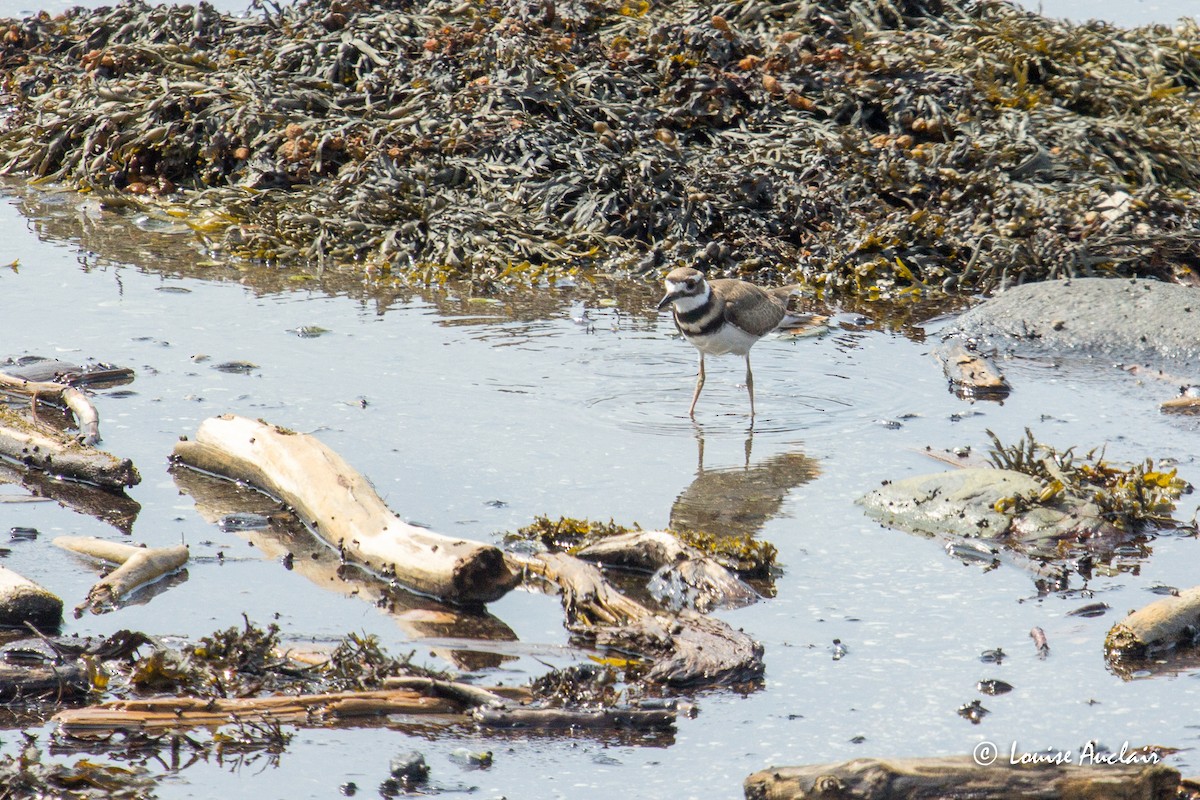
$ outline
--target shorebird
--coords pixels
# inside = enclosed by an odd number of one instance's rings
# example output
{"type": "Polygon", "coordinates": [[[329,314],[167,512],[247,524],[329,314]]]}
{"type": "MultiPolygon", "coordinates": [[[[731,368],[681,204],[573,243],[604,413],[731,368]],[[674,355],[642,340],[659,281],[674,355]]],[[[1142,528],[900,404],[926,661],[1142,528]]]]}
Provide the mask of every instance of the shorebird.
{"type": "Polygon", "coordinates": [[[705,355],[722,355],[731,353],[744,356],[746,360],[746,382],[750,403],[750,415],[752,422],[755,414],[753,380],[749,357],[750,348],[766,334],[777,328],[786,317],[788,299],[794,288],[790,286],[768,289],[737,279],[706,279],[704,273],[691,267],[679,267],[668,273],[664,281],[667,293],[658,304],[659,310],[673,304],[674,320],[680,332],[699,352],[699,371],[688,416],[694,419],[696,404],[705,380],[705,355]]]}

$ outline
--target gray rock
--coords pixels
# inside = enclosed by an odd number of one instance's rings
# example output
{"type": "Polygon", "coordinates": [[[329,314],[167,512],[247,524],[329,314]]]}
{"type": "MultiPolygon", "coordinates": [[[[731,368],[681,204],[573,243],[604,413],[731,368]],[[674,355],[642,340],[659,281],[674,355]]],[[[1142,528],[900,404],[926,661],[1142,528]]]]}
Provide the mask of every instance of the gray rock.
{"type": "Polygon", "coordinates": [[[1083,542],[1091,548],[1106,549],[1123,540],[1126,534],[1101,518],[1097,506],[1079,499],[1061,495],[1047,505],[1035,503],[1043,485],[1034,478],[1014,471],[988,468],[970,468],[914,477],[889,483],[867,494],[858,501],[870,515],[886,526],[939,537],[965,537],[998,541],[1028,555],[1052,558],[1058,555],[1058,543],[1063,540],[1083,542]],[[997,502],[1006,499],[1007,510],[997,511],[997,502]]]}
{"type": "Polygon", "coordinates": [[[979,339],[985,347],[1008,351],[1054,352],[1131,363],[1177,364],[1200,363],[1200,289],[1144,279],[1084,278],[1028,284],[1009,289],[965,313],[945,332],[947,336],[961,336],[979,339]]]}

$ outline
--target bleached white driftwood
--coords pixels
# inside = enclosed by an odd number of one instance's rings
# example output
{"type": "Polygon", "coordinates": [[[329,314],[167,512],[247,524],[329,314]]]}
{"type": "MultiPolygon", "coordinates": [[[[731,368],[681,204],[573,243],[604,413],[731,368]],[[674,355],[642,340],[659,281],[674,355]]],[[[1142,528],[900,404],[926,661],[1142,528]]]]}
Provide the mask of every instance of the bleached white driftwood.
{"type": "Polygon", "coordinates": [[[489,545],[441,535],[403,522],[385,504],[368,481],[337,454],[314,437],[236,415],[225,415],[204,420],[194,440],[178,442],[173,455],[178,463],[255,486],[290,506],[317,534],[351,560],[414,591],[456,603],[481,603],[498,599],[519,582],[520,574],[510,569],[499,549],[489,545]]]}
{"type": "Polygon", "coordinates": [[[147,548],[90,537],[59,536],[52,541],[61,548],[120,565],[91,588],[85,602],[75,608],[76,617],[80,615],[83,609],[88,608],[97,613],[118,605],[123,598],[139,587],[157,580],[179,570],[188,562],[189,549],[184,545],[161,548],[147,548]]]}

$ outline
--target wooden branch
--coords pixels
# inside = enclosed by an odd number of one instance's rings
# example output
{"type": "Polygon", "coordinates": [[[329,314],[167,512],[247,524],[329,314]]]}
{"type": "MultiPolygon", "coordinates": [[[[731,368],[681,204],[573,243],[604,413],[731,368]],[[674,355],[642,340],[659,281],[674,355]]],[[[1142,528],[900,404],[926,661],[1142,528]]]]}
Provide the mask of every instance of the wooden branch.
{"type": "Polygon", "coordinates": [[[231,414],[203,421],[195,440],[178,442],[173,455],[178,463],[235,480],[248,482],[289,505],[319,536],[350,559],[383,576],[392,577],[412,591],[464,604],[488,602],[500,598],[519,581],[520,575],[510,570],[500,550],[485,544],[443,536],[402,522],[384,503],[369,482],[331,450],[315,438],[231,414]]]}
{"type": "Polygon", "coordinates": [[[754,590],[716,560],[706,556],[698,549],[684,543],[667,531],[636,531],[631,533],[607,537],[577,551],[575,555],[581,559],[617,566],[657,572],[650,586],[657,600],[664,600],[655,587],[664,588],[672,607],[689,607],[702,611],[717,607],[737,607],[755,602],[759,596],[754,590]]]}
{"type": "Polygon", "coordinates": [[[184,545],[161,548],[147,548],[89,537],[59,536],[52,541],[61,548],[120,565],[91,588],[85,601],[74,609],[78,618],[86,608],[95,613],[102,613],[119,605],[122,599],[139,587],[154,582],[182,568],[189,560],[189,549],[184,545]]]}
{"type": "Polygon", "coordinates": [[[1000,753],[994,763],[980,767],[971,756],[880,760],[867,758],[832,764],[770,768],[751,775],[743,782],[746,800],[796,800],[816,798],[854,798],[858,800],[928,800],[954,797],[982,800],[1175,800],[1181,779],[1178,771],[1162,763],[1145,763],[1153,759],[1147,754],[1133,764],[1010,764],[1011,753],[1000,753]]]}
{"type": "Polygon", "coordinates": [[[100,441],[98,412],[88,396],[77,388],[54,382],[27,380],[0,372],[0,391],[31,396],[35,410],[39,399],[45,398],[66,406],[75,417],[80,433],[81,442],[86,445],[93,445],[100,441]]]}
{"type": "Polygon", "coordinates": [[[38,469],[50,474],[85,482],[110,490],[119,491],[140,482],[140,476],[129,459],[120,460],[108,453],[82,444],[77,438],[60,431],[39,426],[6,409],[0,409],[0,455],[31,469],[38,469]]]}
{"type": "Polygon", "coordinates": [[[577,558],[561,553],[546,552],[519,562],[529,571],[557,585],[561,591],[568,627],[589,627],[597,625],[624,625],[653,614],[650,610],[619,592],[610,585],[598,568],[577,558]]]}
{"type": "Polygon", "coordinates": [[[1105,639],[1106,657],[1110,660],[1118,658],[1129,658],[1140,659],[1171,649],[1177,645],[1195,642],[1200,635],[1200,586],[1178,592],[1177,595],[1164,597],[1130,614],[1111,628],[1105,639]]]}
{"type": "Polygon", "coordinates": [[[63,605],[62,600],[45,588],[10,569],[0,566],[0,626],[11,627],[21,627],[28,622],[39,628],[58,628],[61,622],[63,605]]]}
{"type": "Polygon", "coordinates": [[[62,710],[53,719],[67,735],[98,730],[155,731],[167,729],[219,725],[237,721],[252,722],[269,720],[282,723],[311,726],[332,724],[356,718],[384,716],[392,714],[460,714],[463,706],[442,698],[425,696],[411,689],[387,690],[240,698],[215,698],[169,697],[140,700],[113,701],[85,708],[62,710]]]}
{"type": "MultiPolygon", "coordinates": [[[[390,689],[407,689],[420,692],[428,696],[435,696],[453,700],[467,707],[489,707],[506,706],[509,702],[509,698],[488,689],[461,682],[411,676],[396,676],[383,679],[384,687],[390,689]]],[[[518,691],[527,700],[529,695],[527,690],[518,691]]]]}
{"type": "Polygon", "coordinates": [[[597,568],[571,556],[559,553],[545,553],[521,562],[530,571],[561,587],[569,627],[576,632],[593,636],[598,646],[638,654],[653,662],[646,676],[649,681],[688,687],[742,683],[758,679],[764,671],[762,646],[743,632],[735,630],[722,621],[687,610],[677,614],[657,614],[612,588],[597,568]]]}

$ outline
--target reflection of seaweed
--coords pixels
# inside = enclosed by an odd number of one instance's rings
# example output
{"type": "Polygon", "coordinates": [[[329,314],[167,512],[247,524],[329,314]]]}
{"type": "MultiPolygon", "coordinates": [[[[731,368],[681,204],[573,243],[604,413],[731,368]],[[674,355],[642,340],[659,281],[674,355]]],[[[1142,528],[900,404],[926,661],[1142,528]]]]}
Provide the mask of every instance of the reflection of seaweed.
{"type": "Polygon", "coordinates": [[[1104,460],[1104,448],[1093,449],[1080,459],[1075,458],[1073,447],[1060,451],[1036,440],[1030,429],[1026,428],[1024,436],[1012,445],[1004,445],[992,430],[986,431],[993,444],[988,457],[996,467],[1026,474],[1043,482],[1043,488],[1036,502],[1046,503],[1062,493],[1093,502],[1100,508],[1103,517],[1118,527],[1128,529],[1147,523],[1163,527],[1177,527],[1181,524],[1170,516],[1179,497],[1192,489],[1190,485],[1177,476],[1177,469],[1165,471],[1156,467],[1151,459],[1123,468],[1104,460]]]}

